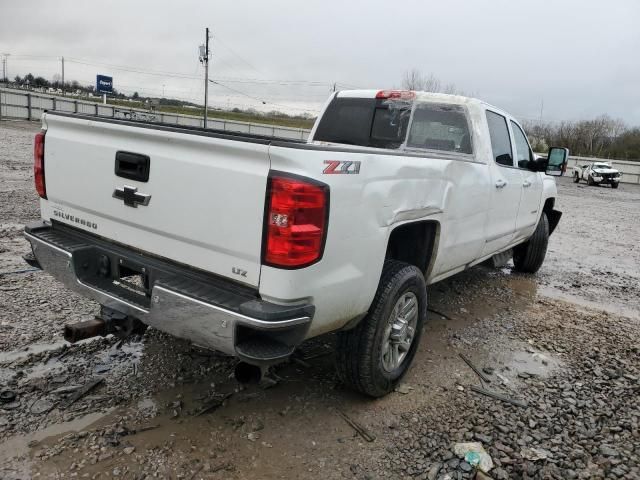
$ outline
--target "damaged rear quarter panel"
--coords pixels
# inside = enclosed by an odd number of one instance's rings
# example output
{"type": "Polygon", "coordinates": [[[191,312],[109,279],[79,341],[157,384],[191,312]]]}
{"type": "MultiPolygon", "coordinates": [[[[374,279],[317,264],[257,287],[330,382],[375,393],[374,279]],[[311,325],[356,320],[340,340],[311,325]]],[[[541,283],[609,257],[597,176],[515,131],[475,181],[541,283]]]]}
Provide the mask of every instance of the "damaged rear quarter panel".
{"type": "Polygon", "coordinates": [[[408,222],[429,219],[441,223],[450,237],[462,229],[471,227],[475,233],[463,237],[471,239],[464,244],[455,246],[436,261],[434,269],[441,269],[463,252],[467,255],[475,255],[481,246],[488,197],[476,179],[486,165],[468,161],[412,155],[391,155],[378,151],[367,153],[308,148],[289,148],[271,145],[269,153],[272,170],[284,171],[322,181],[330,186],[330,209],[325,254],[320,262],[299,270],[285,270],[264,266],[261,271],[260,294],[266,300],[278,303],[309,301],[316,305],[316,313],[308,336],[313,336],[340,328],[349,320],[367,311],[376,291],[384,262],[389,235],[393,228],[408,222]],[[361,161],[359,173],[347,175],[322,175],[326,160],[345,162],[361,161]]]}

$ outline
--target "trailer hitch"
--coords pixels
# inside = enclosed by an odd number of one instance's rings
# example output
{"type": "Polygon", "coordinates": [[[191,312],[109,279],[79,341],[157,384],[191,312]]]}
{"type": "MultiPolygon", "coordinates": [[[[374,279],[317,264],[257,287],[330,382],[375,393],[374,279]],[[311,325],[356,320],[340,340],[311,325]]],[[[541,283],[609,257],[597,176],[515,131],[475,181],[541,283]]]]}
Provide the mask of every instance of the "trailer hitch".
{"type": "Polygon", "coordinates": [[[120,338],[126,338],[134,334],[143,334],[147,327],[138,319],[106,307],[102,307],[100,314],[93,319],[71,324],[64,325],[64,338],[71,343],[75,343],[81,340],[98,336],[105,336],[112,334],[120,338]]]}

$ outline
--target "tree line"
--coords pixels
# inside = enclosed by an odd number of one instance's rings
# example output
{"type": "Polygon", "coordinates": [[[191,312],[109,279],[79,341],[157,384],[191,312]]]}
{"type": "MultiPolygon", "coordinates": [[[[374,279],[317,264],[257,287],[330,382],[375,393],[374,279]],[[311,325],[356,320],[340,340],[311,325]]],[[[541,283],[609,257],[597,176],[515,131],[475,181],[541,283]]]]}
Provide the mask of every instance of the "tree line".
{"type": "Polygon", "coordinates": [[[622,120],[613,119],[606,115],[602,115],[594,119],[588,120],[555,122],[525,121],[523,125],[534,150],[538,152],[545,152],[551,146],[560,146],[569,148],[572,155],[628,160],[640,160],[640,128],[627,126],[622,120]]]}

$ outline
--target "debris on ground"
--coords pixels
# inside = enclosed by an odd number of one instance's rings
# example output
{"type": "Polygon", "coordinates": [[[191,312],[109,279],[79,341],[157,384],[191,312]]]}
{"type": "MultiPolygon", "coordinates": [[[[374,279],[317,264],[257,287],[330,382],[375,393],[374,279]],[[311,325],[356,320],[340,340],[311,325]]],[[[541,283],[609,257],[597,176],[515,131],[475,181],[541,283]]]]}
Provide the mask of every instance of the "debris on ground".
{"type": "Polygon", "coordinates": [[[221,394],[215,395],[205,402],[201,408],[195,413],[195,416],[200,416],[210,412],[216,409],[222,405],[227,399],[233,395],[232,393],[225,393],[221,394]]]}
{"type": "MultiPolygon", "coordinates": [[[[459,457],[463,459],[466,464],[472,467],[477,467],[481,472],[488,473],[494,466],[492,459],[486,451],[481,443],[477,442],[466,442],[464,443],[458,443],[454,445],[454,453],[459,457]]],[[[464,466],[462,470],[467,471],[471,471],[464,466]]]]}
{"type": "Polygon", "coordinates": [[[532,461],[546,460],[553,457],[550,451],[540,448],[531,447],[527,447],[522,449],[520,454],[524,459],[532,461]]]}
{"type": "Polygon", "coordinates": [[[359,434],[362,438],[368,442],[372,442],[375,441],[376,437],[361,425],[357,422],[348,416],[347,414],[340,410],[336,410],[339,416],[340,416],[359,434]]]}
{"type": "Polygon", "coordinates": [[[525,408],[529,407],[526,401],[511,398],[505,395],[492,391],[483,389],[473,385],[469,388],[475,392],[482,395],[488,396],[493,398],[519,407],[525,408]]]}
{"type": "Polygon", "coordinates": [[[17,395],[14,391],[10,390],[3,390],[1,391],[0,392],[0,403],[10,403],[14,401],[16,399],[17,395]]]}
{"type": "Polygon", "coordinates": [[[104,381],[104,377],[95,377],[84,385],[78,389],[64,401],[60,403],[60,408],[64,409],[70,406],[78,400],[87,394],[97,386],[104,381]]]}
{"type": "Polygon", "coordinates": [[[467,356],[462,353],[459,353],[460,358],[481,378],[484,382],[491,383],[491,380],[480,370],[475,366],[467,356]]]}
{"type": "Polygon", "coordinates": [[[394,391],[401,394],[405,395],[410,393],[413,389],[413,387],[406,384],[406,383],[402,383],[397,386],[396,387],[394,391]]]}

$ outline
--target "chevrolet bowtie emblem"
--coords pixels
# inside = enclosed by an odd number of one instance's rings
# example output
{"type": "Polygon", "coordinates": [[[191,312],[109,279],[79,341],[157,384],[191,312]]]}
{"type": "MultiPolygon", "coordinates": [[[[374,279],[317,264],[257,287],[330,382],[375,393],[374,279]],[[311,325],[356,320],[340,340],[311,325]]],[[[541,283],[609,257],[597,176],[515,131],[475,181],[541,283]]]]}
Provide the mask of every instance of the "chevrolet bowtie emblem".
{"type": "Polygon", "coordinates": [[[150,194],[137,193],[137,187],[134,187],[125,185],[124,187],[117,187],[114,191],[112,196],[118,199],[123,200],[125,205],[136,208],[139,205],[148,206],[151,196],[150,194]]]}

